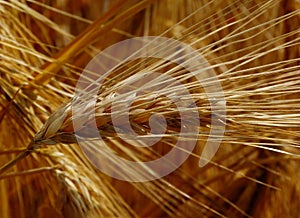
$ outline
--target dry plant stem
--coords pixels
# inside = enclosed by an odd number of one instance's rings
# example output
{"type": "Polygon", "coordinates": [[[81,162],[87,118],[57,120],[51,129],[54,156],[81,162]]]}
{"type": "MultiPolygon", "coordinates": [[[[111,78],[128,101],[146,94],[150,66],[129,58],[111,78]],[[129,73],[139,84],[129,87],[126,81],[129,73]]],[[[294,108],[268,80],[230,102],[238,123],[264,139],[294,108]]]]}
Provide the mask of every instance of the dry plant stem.
{"type": "Polygon", "coordinates": [[[13,159],[5,164],[1,167],[0,168],[0,175],[1,175],[16,164],[18,162],[28,156],[34,149],[33,145],[35,144],[31,143],[29,145],[23,152],[18,155],[13,159]]]}
{"type": "MultiPolygon", "coordinates": [[[[8,149],[2,150],[0,151],[0,155],[12,154],[13,153],[18,153],[22,152],[26,150],[26,148],[22,147],[20,148],[8,149]]],[[[5,147],[5,146],[6,145],[2,146],[5,147]]]]}
{"type": "Polygon", "coordinates": [[[47,84],[50,80],[58,71],[61,67],[67,60],[83,50],[89,45],[97,39],[97,37],[114,28],[117,23],[123,22],[144,9],[156,0],[143,0],[121,13],[113,19],[109,21],[112,16],[116,14],[116,11],[120,10],[127,1],[120,1],[107,12],[102,17],[97,20],[90,26],[73,40],[70,44],[62,49],[59,53],[55,55],[56,61],[49,63],[49,62],[42,67],[46,73],[38,75],[34,81],[30,84],[28,88],[32,90],[41,85],[47,84]]]}
{"type": "Polygon", "coordinates": [[[0,113],[0,125],[4,117],[8,111],[9,108],[12,104],[14,100],[18,94],[21,89],[20,87],[16,92],[13,97],[8,103],[5,107],[5,110],[2,111],[2,113],[0,113]]]}
{"type": "Polygon", "coordinates": [[[4,175],[0,175],[0,180],[4,179],[9,178],[15,177],[22,176],[26,175],[27,176],[43,172],[46,172],[54,170],[59,168],[59,166],[53,166],[51,167],[43,167],[35,169],[25,170],[26,171],[16,172],[8,173],[4,175]]]}

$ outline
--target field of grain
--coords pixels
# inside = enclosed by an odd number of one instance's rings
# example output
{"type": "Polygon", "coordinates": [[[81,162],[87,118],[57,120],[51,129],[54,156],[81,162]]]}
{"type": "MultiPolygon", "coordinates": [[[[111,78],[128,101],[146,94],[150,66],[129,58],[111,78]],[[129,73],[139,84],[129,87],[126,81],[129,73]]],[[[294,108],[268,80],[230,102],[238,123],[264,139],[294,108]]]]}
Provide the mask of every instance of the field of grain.
{"type": "MultiPolygon", "coordinates": [[[[194,217],[252,217],[259,218],[286,217],[299,218],[300,192],[300,149],[300,0],[213,0],[209,1],[193,0],[0,0],[0,205],[0,218],[27,217],[53,218],[60,217],[194,217]],[[173,77],[184,85],[191,94],[199,114],[199,123],[196,145],[188,159],[173,172],[160,178],[143,182],[122,181],[104,173],[95,166],[78,145],[73,124],[74,117],[70,105],[76,91],[77,81],[91,59],[108,47],[124,40],[141,36],[155,36],[171,38],[190,46],[207,60],[209,72],[213,72],[221,85],[226,105],[226,115],[218,117],[219,125],[225,125],[225,132],[218,150],[205,166],[199,168],[199,161],[209,139],[213,116],[209,96],[205,92],[205,86],[210,87],[209,80],[200,84],[179,64],[163,61],[156,58],[142,58],[127,62],[106,78],[103,89],[99,90],[96,107],[96,127],[106,146],[125,159],[139,161],[144,170],[129,169],[112,156],[106,156],[118,167],[113,167],[114,172],[130,172],[130,178],[137,179],[146,172],[151,172],[143,162],[162,157],[174,147],[179,138],[181,120],[174,104],[167,98],[170,90],[165,87],[134,99],[129,121],[134,131],[145,138],[152,134],[149,119],[153,113],[166,117],[168,127],[161,140],[151,147],[137,147],[121,138],[114,128],[112,102],[116,99],[126,98],[116,90],[125,86],[128,81],[142,87],[136,80],[140,72],[146,69],[173,77]]],[[[107,155],[100,145],[93,157],[94,162],[107,155]]],[[[88,141],[92,136],[87,133],[81,136],[88,141]]],[[[153,86],[157,85],[153,77],[149,84],[153,86]]],[[[81,125],[90,125],[88,118],[81,125]]],[[[90,139],[91,146],[99,146],[90,139]]]]}

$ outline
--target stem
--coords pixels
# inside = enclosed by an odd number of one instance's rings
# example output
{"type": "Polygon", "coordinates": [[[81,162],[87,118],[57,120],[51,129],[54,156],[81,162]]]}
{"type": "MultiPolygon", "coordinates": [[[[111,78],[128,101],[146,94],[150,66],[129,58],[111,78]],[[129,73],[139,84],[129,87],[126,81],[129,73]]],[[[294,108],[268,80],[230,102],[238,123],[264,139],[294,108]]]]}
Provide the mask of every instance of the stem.
{"type": "Polygon", "coordinates": [[[1,175],[16,164],[18,162],[28,156],[33,150],[27,148],[26,150],[18,155],[13,159],[5,164],[1,167],[0,168],[0,175],[1,175]]]}

